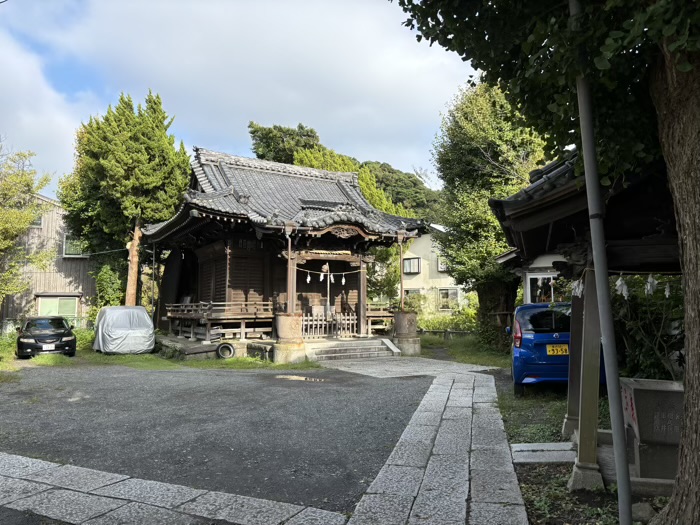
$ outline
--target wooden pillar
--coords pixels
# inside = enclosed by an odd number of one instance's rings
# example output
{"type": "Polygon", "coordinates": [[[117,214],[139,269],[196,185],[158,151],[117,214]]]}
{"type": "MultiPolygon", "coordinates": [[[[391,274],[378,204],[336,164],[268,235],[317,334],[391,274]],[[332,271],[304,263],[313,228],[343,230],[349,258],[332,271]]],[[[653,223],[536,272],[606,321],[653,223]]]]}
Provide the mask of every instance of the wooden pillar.
{"type": "Polygon", "coordinates": [[[584,311],[584,300],[582,294],[581,297],[572,297],[571,327],[570,331],[569,354],[568,390],[567,401],[567,411],[564,420],[562,430],[562,438],[569,439],[573,436],[574,431],[578,429],[579,419],[580,386],[581,374],[581,363],[583,339],[584,311]]]}
{"type": "Polygon", "coordinates": [[[585,274],[583,332],[581,364],[578,439],[578,451],[575,465],[568,486],[569,490],[590,490],[604,486],[597,462],[597,442],[598,410],[600,375],[600,360],[601,332],[594,270],[588,269],[585,274]]]}
{"type": "Polygon", "coordinates": [[[359,334],[363,336],[371,335],[368,333],[367,318],[367,286],[366,263],[361,255],[360,257],[358,298],[358,304],[357,309],[359,334]]]}
{"type": "Polygon", "coordinates": [[[295,313],[296,309],[296,259],[292,251],[292,245],[291,236],[287,236],[288,241],[287,260],[287,313],[295,313]]]}

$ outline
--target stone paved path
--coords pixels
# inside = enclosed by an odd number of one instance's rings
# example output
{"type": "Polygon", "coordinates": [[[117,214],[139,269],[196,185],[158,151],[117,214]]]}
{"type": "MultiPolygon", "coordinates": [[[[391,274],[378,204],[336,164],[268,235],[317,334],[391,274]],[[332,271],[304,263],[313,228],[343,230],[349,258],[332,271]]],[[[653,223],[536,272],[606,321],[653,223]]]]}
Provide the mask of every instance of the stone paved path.
{"type": "Polygon", "coordinates": [[[520,525],[528,522],[520,490],[514,470],[511,453],[497,404],[497,396],[494,377],[473,372],[487,368],[419,358],[389,358],[366,361],[342,361],[323,363],[323,366],[380,377],[396,377],[408,375],[432,375],[436,377],[383,468],[358,504],[348,525],[520,525]]]}
{"type": "MultiPolygon", "coordinates": [[[[419,358],[387,358],[325,362],[322,366],[377,377],[398,377],[416,375],[436,376],[432,384],[385,464],[358,504],[347,525],[518,525],[528,523],[501,417],[496,404],[496,391],[493,377],[476,373],[487,368],[419,358]]],[[[241,525],[344,525],[348,519],[344,515],[308,507],[151,481],[69,465],[63,465],[0,452],[0,507],[31,512],[68,523],[95,525],[148,524],[182,524],[233,523],[241,525]]]]}

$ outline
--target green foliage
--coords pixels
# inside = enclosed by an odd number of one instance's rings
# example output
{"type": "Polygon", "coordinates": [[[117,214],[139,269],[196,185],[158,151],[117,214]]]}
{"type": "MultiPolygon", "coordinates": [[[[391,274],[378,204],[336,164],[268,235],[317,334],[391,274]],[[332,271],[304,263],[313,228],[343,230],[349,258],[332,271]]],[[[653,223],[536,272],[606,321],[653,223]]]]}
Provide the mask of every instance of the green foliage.
{"type": "Polygon", "coordinates": [[[0,373],[4,374],[8,372],[15,372],[18,368],[15,358],[16,340],[16,334],[12,333],[0,334],[0,373]]]}
{"type": "Polygon", "coordinates": [[[70,230],[81,237],[93,252],[124,247],[133,234],[134,225],[167,220],[173,215],[188,184],[189,158],[182,143],[175,149],[175,136],[167,134],[173,120],[163,110],[160,96],[149,92],[143,105],[135,108],[130,96],[122,94],[116,107],[110,106],[104,116],[93,117],[79,128],[76,139],[76,158],[74,172],[62,178],[59,184],[58,196],[67,213],[66,222],[70,230]]]}
{"type": "Polygon", "coordinates": [[[466,331],[471,332],[475,330],[477,325],[477,316],[476,308],[472,306],[466,306],[447,314],[427,314],[419,315],[418,320],[418,327],[425,330],[445,330],[466,331]]]}
{"type": "Polygon", "coordinates": [[[456,362],[500,368],[509,367],[510,359],[500,348],[485,343],[475,336],[470,335],[446,340],[438,336],[425,334],[421,336],[421,345],[430,348],[446,348],[450,357],[456,362]]]}
{"type": "Polygon", "coordinates": [[[123,267],[121,272],[114,268],[114,264],[104,264],[95,272],[90,272],[95,279],[96,287],[96,294],[88,312],[88,318],[94,322],[98,312],[103,306],[117,306],[123,304],[124,294],[124,284],[123,267]]]}
{"type": "Polygon", "coordinates": [[[28,282],[25,276],[26,267],[31,264],[36,268],[45,268],[56,255],[53,251],[39,249],[33,252],[28,251],[21,239],[29,230],[31,225],[44,211],[45,207],[39,199],[35,197],[50,181],[47,175],[40,176],[31,166],[32,152],[20,152],[4,155],[0,146],[0,201],[2,205],[0,209],[0,304],[7,295],[20,294],[28,288],[28,282]]]}
{"type": "Polygon", "coordinates": [[[456,3],[449,0],[422,2],[418,0],[398,0],[399,5],[409,14],[407,25],[418,30],[418,39],[425,38],[459,54],[480,72],[487,83],[501,86],[510,100],[516,103],[530,125],[546,136],[548,150],[554,152],[572,144],[580,145],[579,127],[571,124],[578,118],[576,78],[582,71],[590,78],[595,116],[594,123],[599,170],[602,176],[610,178],[642,167],[660,156],[656,117],[650,94],[651,69],[665,61],[675,64],[678,76],[691,69],[689,56],[700,51],[700,11],[698,3],[679,0],[640,2],[633,0],[608,0],[600,2],[583,2],[583,14],[573,23],[569,20],[568,3],[551,0],[532,2],[499,3],[498,8],[483,0],[467,0],[456,3]]]}
{"type": "Polygon", "coordinates": [[[393,203],[400,203],[416,217],[420,217],[433,222],[436,215],[436,208],[440,205],[441,192],[428,188],[423,181],[415,174],[403,172],[386,163],[373,161],[362,162],[362,168],[366,168],[375,178],[377,187],[382,190],[393,203]]]}
{"type": "Polygon", "coordinates": [[[318,169],[337,172],[358,172],[360,166],[358,161],[351,157],[337,153],[333,150],[318,144],[312,148],[306,149],[297,149],[294,153],[293,160],[293,164],[318,169]]]}
{"type": "Polygon", "coordinates": [[[648,287],[648,277],[632,276],[623,278],[629,292],[628,298],[618,294],[612,297],[613,314],[615,323],[615,331],[620,350],[624,352],[624,369],[625,375],[650,379],[682,379],[682,369],[684,365],[684,341],[685,337],[683,303],[683,295],[680,276],[658,276],[654,278],[657,283],[653,292],[648,287]]]}
{"type": "Polygon", "coordinates": [[[298,150],[311,149],[320,145],[320,140],[316,131],[299,123],[296,128],[286,127],[279,125],[274,125],[269,128],[250,121],[248,127],[252,142],[252,149],[257,158],[261,159],[289,164],[293,164],[295,155],[298,150]]]}
{"type": "Polygon", "coordinates": [[[480,333],[486,341],[502,343],[503,332],[493,323],[496,319],[492,312],[512,311],[517,287],[518,278],[495,261],[495,257],[508,249],[502,230],[488,203],[490,198],[504,198],[518,191],[527,184],[529,172],[543,160],[543,139],[532,130],[523,126],[523,119],[498,88],[481,85],[460,92],[444,117],[440,132],[435,140],[433,156],[439,176],[444,182],[444,200],[439,219],[448,229],[446,234],[436,233],[435,237],[449,274],[458,282],[476,291],[479,295],[480,333]]]}
{"type": "Polygon", "coordinates": [[[503,198],[511,191],[516,191],[527,184],[529,172],[536,168],[544,158],[544,138],[525,125],[524,119],[499,88],[482,84],[475,87],[461,90],[444,116],[440,132],[435,142],[433,157],[439,175],[447,188],[466,191],[481,190],[498,193],[493,198],[503,198]]]}

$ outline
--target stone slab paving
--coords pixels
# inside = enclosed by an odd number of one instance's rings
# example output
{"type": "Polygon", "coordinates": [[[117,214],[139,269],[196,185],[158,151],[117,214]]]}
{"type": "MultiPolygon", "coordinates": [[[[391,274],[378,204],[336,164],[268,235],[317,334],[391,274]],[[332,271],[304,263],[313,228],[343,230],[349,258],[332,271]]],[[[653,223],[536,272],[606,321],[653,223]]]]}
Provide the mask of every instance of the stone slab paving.
{"type": "Polygon", "coordinates": [[[103,515],[85,522],[85,525],[129,525],[142,524],[195,525],[208,525],[212,522],[207,519],[194,517],[166,509],[136,502],[132,502],[116,509],[103,515]]]}
{"type": "Polygon", "coordinates": [[[69,465],[60,466],[36,472],[25,475],[26,479],[46,483],[64,488],[71,489],[83,492],[87,492],[127,479],[129,476],[108,473],[86,468],[69,465]]]}
{"type": "Polygon", "coordinates": [[[347,525],[519,525],[529,523],[513,465],[513,457],[497,405],[497,394],[493,377],[476,373],[487,368],[416,358],[363,361],[323,362],[322,366],[377,377],[395,377],[432,374],[435,378],[385,465],[358,504],[347,525]]]}
{"type": "MultiPolygon", "coordinates": [[[[323,361],[322,366],[375,377],[434,376],[434,380],[384,466],[357,505],[347,525],[454,525],[527,524],[527,517],[513,465],[514,455],[539,453],[568,454],[568,449],[538,450],[509,446],[498,409],[494,377],[476,373],[489,368],[418,358],[380,358],[371,360],[323,361]]],[[[120,525],[146,523],[154,525],[179,524],[203,525],[212,521],[241,525],[345,525],[346,515],[308,507],[218,492],[213,492],[6,454],[0,452],[0,505],[12,509],[29,511],[68,523],[96,525],[120,525]]]]}
{"type": "Polygon", "coordinates": [[[16,510],[28,510],[40,515],[74,524],[81,524],[88,520],[116,509],[126,504],[126,501],[93,495],[62,489],[52,489],[5,505],[16,510]]]}
{"type": "Polygon", "coordinates": [[[343,514],[279,502],[217,492],[213,492],[160,482],[140,479],[68,465],[60,465],[9,454],[0,453],[0,471],[13,474],[9,476],[0,475],[0,506],[20,511],[27,511],[67,523],[97,525],[207,525],[214,519],[219,523],[233,523],[240,525],[344,525],[348,518],[343,514]]]}
{"type": "Polygon", "coordinates": [[[111,485],[103,488],[92,491],[93,494],[129,500],[167,508],[173,508],[193,499],[206,493],[207,491],[159,482],[132,478],[111,485]]]}

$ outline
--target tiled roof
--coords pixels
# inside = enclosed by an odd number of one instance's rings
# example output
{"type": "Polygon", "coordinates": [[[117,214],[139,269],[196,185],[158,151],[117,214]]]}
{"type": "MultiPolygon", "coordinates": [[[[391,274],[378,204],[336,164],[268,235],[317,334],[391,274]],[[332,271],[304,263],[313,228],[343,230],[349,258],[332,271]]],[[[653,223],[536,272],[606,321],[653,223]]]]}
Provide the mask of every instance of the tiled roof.
{"type": "MultiPolygon", "coordinates": [[[[185,197],[185,207],[231,216],[247,218],[254,223],[279,226],[289,221],[306,228],[324,228],[337,223],[348,223],[360,225],[370,232],[392,234],[401,229],[412,230],[423,227],[422,221],[390,215],[374,209],[361,194],[356,173],[341,173],[296,166],[220,153],[196,147],[191,167],[199,189],[188,191],[185,197]]],[[[145,232],[151,236],[168,222],[150,226],[145,232]]]]}

